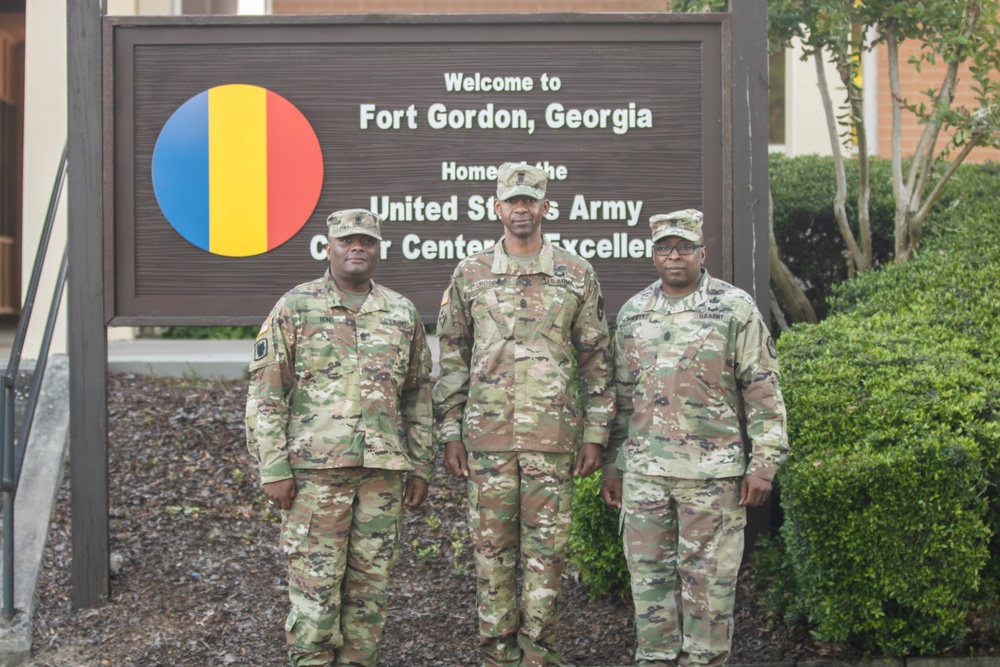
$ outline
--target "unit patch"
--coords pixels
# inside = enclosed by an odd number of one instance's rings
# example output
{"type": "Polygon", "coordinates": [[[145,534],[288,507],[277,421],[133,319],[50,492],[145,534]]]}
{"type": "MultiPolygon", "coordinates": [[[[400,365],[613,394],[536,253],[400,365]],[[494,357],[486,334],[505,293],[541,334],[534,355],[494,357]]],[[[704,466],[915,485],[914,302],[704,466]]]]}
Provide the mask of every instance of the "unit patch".
{"type": "Polygon", "coordinates": [[[256,340],[254,351],[254,361],[259,361],[267,356],[268,348],[268,339],[266,338],[256,340]]]}

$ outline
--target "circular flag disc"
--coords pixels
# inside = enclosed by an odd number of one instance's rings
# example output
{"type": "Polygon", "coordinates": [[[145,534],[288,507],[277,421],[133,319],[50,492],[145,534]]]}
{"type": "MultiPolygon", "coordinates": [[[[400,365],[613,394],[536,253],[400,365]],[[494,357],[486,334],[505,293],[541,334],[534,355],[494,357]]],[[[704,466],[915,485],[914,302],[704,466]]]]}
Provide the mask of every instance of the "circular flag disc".
{"type": "Polygon", "coordinates": [[[189,99],[172,114],[160,132],[153,152],[152,169],[153,190],[161,210],[172,227],[188,242],[215,255],[243,257],[265,253],[285,243],[305,225],[317,204],[323,183],[323,163],[319,142],[312,127],[302,113],[282,96],[261,87],[233,83],[209,89],[189,99]]]}

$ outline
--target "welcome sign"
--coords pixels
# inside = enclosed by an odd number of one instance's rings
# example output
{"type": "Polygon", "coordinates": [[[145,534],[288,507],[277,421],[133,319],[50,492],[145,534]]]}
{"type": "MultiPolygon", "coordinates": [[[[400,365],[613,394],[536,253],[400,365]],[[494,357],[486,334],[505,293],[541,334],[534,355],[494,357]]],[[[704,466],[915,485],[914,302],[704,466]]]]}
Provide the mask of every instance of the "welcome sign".
{"type": "Polygon", "coordinates": [[[233,18],[106,19],[106,67],[113,75],[105,113],[115,119],[108,138],[114,158],[107,167],[114,190],[106,216],[106,254],[114,276],[105,304],[109,325],[257,323],[283,292],[324,272],[325,217],[338,208],[369,208],[384,218],[382,254],[374,279],[412,299],[426,321],[432,321],[457,261],[495,245],[503,228],[492,207],[497,166],[506,161],[527,162],[548,171],[551,208],[542,228],[548,239],[593,263],[612,315],[634,293],[656,279],[647,222],[651,215],[692,207],[705,210],[709,271],[720,277],[732,279],[732,229],[727,47],[729,15],[591,15],[233,18]]]}

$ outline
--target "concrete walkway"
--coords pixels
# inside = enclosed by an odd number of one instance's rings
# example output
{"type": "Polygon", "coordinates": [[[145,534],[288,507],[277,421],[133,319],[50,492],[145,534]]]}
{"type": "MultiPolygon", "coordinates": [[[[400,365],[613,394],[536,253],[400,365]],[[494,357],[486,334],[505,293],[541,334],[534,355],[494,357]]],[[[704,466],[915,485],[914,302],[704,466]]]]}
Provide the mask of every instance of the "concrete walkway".
{"type": "Polygon", "coordinates": [[[245,377],[252,353],[253,340],[189,340],[138,339],[130,341],[109,342],[108,347],[108,372],[143,374],[167,377],[190,377],[239,379],[245,377]]]}
{"type": "MultiPolygon", "coordinates": [[[[247,377],[247,370],[252,354],[252,340],[183,340],[138,339],[130,341],[111,342],[108,346],[108,372],[134,373],[168,377],[189,377],[241,379],[247,377]]],[[[439,353],[439,344],[436,336],[429,336],[428,341],[436,375],[439,353]]]]}
{"type": "Polygon", "coordinates": [[[0,664],[11,666],[24,664],[30,656],[32,627],[31,622],[35,605],[35,590],[56,495],[63,469],[62,464],[67,450],[69,415],[68,384],[68,359],[63,355],[56,355],[49,359],[36,410],[36,415],[28,441],[14,505],[14,598],[15,614],[10,621],[0,618],[0,664]]]}

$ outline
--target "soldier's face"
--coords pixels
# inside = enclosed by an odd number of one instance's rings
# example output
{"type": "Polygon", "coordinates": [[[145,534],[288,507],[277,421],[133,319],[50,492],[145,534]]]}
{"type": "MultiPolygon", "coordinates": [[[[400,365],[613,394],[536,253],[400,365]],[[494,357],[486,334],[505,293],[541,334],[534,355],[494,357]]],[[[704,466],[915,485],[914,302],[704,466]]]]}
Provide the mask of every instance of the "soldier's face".
{"type": "MultiPolygon", "coordinates": [[[[707,254],[705,248],[698,248],[692,255],[683,256],[675,249],[666,256],[659,256],[655,254],[653,258],[656,269],[661,278],[661,282],[665,293],[674,296],[682,296],[694,290],[700,278],[700,273],[707,254]]],[[[669,236],[657,240],[655,245],[674,245],[691,244],[691,241],[676,236],[669,236]]]]}
{"type": "Polygon", "coordinates": [[[363,234],[356,234],[348,236],[330,239],[327,247],[332,276],[339,285],[349,287],[358,287],[366,289],[379,258],[380,242],[373,237],[363,234]]]}
{"type": "Polygon", "coordinates": [[[535,238],[541,239],[541,222],[549,209],[549,200],[545,199],[541,200],[522,195],[518,195],[505,200],[494,199],[495,211],[502,221],[505,231],[505,235],[523,240],[535,238]]]}

